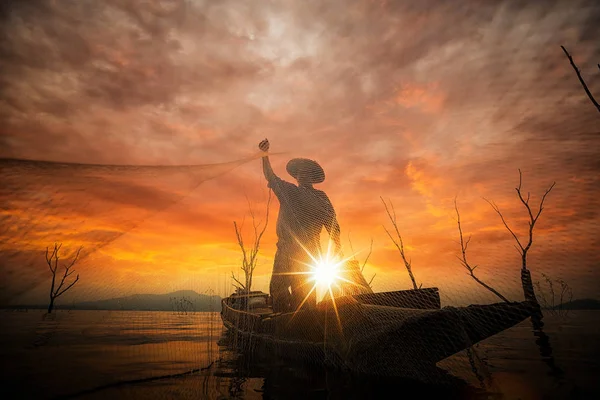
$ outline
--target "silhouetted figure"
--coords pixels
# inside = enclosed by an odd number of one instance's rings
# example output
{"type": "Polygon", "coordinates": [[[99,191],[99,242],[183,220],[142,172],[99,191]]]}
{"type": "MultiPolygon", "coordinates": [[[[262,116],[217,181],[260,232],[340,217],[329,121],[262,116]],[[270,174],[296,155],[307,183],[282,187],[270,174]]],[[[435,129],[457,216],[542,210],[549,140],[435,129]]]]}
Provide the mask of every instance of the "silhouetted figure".
{"type": "MultiPolygon", "coordinates": [[[[297,180],[298,185],[283,180],[274,173],[267,154],[263,158],[263,171],[269,186],[278,199],[280,206],[276,229],[278,239],[270,287],[270,292],[273,299],[273,312],[281,312],[297,309],[308,295],[312,287],[312,282],[308,282],[309,276],[303,273],[310,271],[311,258],[307,253],[318,259],[321,253],[320,238],[321,231],[324,226],[335,243],[335,253],[339,254],[341,250],[340,231],[333,206],[325,193],[314,188],[313,184],[324,182],[325,176],[324,171],[318,163],[312,160],[297,158],[289,161],[286,168],[288,173],[297,180]]],[[[304,305],[310,307],[316,305],[316,292],[314,290],[304,305]]],[[[266,138],[258,146],[264,152],[269,151],[269,142],[266,138]]]]}

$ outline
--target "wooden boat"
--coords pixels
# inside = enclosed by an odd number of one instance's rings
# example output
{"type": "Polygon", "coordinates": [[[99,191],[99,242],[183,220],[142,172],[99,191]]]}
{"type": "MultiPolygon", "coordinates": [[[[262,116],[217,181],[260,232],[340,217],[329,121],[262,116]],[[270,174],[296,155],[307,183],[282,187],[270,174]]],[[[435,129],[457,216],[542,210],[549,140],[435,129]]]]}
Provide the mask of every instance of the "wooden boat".
{"type": "Polygon", "coordinates": [[[519,323],[531,315],[533,309],[528,302],[501,303],[463,307],[441,307],[438,288],[424,288],[414,290],[348,295],[320,302],[314,309],[303,308],[296,312],[275,314],[270,307],[270,295],[260,292],[252,292],[248,294],[235,294],[222,300],[221,316],[226,327],[237,339],[238,346],[245,352],[268,354],[281,358],[293,359],[345,369],[358,373],[421,379],[435,369],[436,363],[481,341],[519,323]]]}

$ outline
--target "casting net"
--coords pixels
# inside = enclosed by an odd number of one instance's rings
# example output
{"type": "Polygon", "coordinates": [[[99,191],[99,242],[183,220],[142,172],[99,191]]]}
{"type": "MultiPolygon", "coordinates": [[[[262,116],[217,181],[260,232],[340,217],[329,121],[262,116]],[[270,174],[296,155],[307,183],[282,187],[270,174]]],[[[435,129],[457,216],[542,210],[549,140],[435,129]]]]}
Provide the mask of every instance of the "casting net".
{"type": "MultiPolygon", "coordinates": [[[[571,63],[577,63],[592,93],[599,95],[598,5],[594,1],[529,3],[357,1],[262,2],[249,5],[227,1],[133,1],[105,2],[2,2],[0,40],[0,213],[0,306],[7,308],[2,324],[0,357],[13,367],[7,379],[28,397],[78,393],[153,379],[174,379],[191,370],[207,379],[172,383],[185,396],[286,398],[307,392],[341,397],[371,397],[397,387],[429,393],[423,383],[481,390],[523,399],[533,392],[577,397],[597,387],[598,323],[597,309],[600,236],[599,118],[571,63]]],[[[145,397],[157,387],[143,386],[130,397],[145,397]]]]}
{"type": "MultiPolygon", "coordinates": [[[[477,290],[494,296],[478,298],[462,307],[461,293],[442,293],[456,286],[445,285],[442,279],[431,279],[434,284],[423,286],[418,268],[413,268],[405,236],[401,235],[395,206],[385,201],[381,202],[382,230],[388,247],[397,251],[395,268],[405,275],[394,284],[365,278],[369,256],[376,256],[378,247],[355,249],[349,237],[345,241],[334,204],[323,190],[317,189],[326,178],[322,167],[312,159],[295,158],[285,164],[285,173],[272,167],[270,160],[286,156],[270,155],[265,151],[229,163],[196,166],[114,166],[3,159],[1,167],[3,241],[1,249],[4,303],[11,306],[23,304],[23,297],[49,290],[48,253],[51,266],[53,245],[57,241],[66,246],[61,249],[61,266],[68,265],[81,247],[74,267],[83,278],[78,300],[87,290],[100,297],[85,280],[102,279],[95,285],[115,286],[129,295],[125,284],[97,271],[110,268],[118,274],[120,257],[118,244],[137,231],[157,230],[150,221],[159,220],[158,232],[154,234],[167,241],[168,227],[158,217],[181,211],[177,207],[188,198],[205,189],[210,181],[227,180],[244,166],[254,169],[259,188],[260,208],[252,205],[233,214],[239,219],[249,220],[228,228],[231,246],[237,254],[234,263],[209,273],[214,279],[203,285],[202,280],[188,280],[172,293],[169,301],[172,316],[140,315],[126,319],[109,313],[99,320],[58,322],[54,320],[35,327],[34,347],[47,345],[51,338],[70,324],[89,332],[76,340],[99,340],[98,331],[151,330],[157,342],[166,341],[168,327],[179,322],[169,320],[189,316],[189,334],[173,337],[169,349],[180,349],[166,358],[174,362],[179,352],[199,352],[192,358],[201,369],[228,362],[238,366],[234,373],[250,373],[228,359],[235,355],[255,357],[262,363],[284,362],[302,369],[315,367],[385,379],[455,386],[464,382],[456,377],[472,374],[479,385],[490,390],[494,384],[487,358],[494,355],[493,345],[506,351],[505,340],[516,340],[526,330],[539,346],[539,355],[556,380],[563,379],[563,369],[556,365],[540,313],[540,303],[554,316],[564,317],[569,309],[562,309],[573,290],[563,281],[532,282],[529,272],[521,270],[517,264],[513,272],[516,278],[504,283],[493,279],[493,288],[479,278],[466,256],[469,238],[458,236],[458,268],[463,268],[475,284],[468,291],[477,290]],[[208,318],[190,317],[196,311],[221,311],[220,319],[216,314],[205,314],[208,318]],[[517,286],[510,300],[502,294],[517,286]],[[253,283],[244,273],[256,274],[253,283]],[[220,351],[214,341],[222,337],[220,351]],[[177,340],[190,341],[184,345],[175,343],[177,340]],[[530,293],[537,287],[537,298],[530,293]],[[221,309],[220,298],[226,298],[221,309]]],[[[115,302],[57,301],[58,309],[164,310],[164,306],[151,297],[124,296],[115,302]]],[[[217,254],[208,260],[218,266],[222,260],[217,254]]],[[[218,368],[215,376],[230,376],[218,368]]],[[[153,249],[140,250],[140,259],[153,249]]],[[[211,199],[209,192],[200,199],[211,199]]],[[[139,265],[137,274],[145,272],[139,265]]]]}

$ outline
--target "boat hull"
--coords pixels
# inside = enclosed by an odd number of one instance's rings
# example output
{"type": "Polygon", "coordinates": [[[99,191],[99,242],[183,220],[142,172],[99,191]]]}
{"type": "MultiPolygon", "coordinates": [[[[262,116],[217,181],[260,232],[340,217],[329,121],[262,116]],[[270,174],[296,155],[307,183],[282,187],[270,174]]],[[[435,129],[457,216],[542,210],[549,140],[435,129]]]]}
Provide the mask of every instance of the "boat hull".
{"type": "Polygon", "coordinates": [[[235,335],[236,346],[245,352],[267,354],[277,357],[327,365],[363,373],[385,376],[401,376],[419,379],[435,369],[436,363],[510,327],[519,323],[531,315],[532,309],[529,303],[501,303],[458,308],[428,309],[407,308],[361,303],[353,295],[336,299],[335,303],[328,302],[322,303],[315,309],[283,314],[269,314],[237,310],[229,305],[227,299],[223,300],[221,315],[226,328],[235,335]]]}

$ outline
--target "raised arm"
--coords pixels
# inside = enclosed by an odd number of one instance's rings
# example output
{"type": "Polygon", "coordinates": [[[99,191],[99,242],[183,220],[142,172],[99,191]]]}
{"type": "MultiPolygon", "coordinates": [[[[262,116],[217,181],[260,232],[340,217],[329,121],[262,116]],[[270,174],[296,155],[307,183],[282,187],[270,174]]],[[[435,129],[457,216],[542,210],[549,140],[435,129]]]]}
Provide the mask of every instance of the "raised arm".
{"type": "Polygon", "coordinates": [[[259,149],[266,153],[262,158],[263,167],[263,171],[264,175],[268,182],[271,182],[277,178],[277,177],[273,170],[268,156],[266,152],[269,150],[270,145],[268,139],[265,139],[259,143],[259,149]]]}

